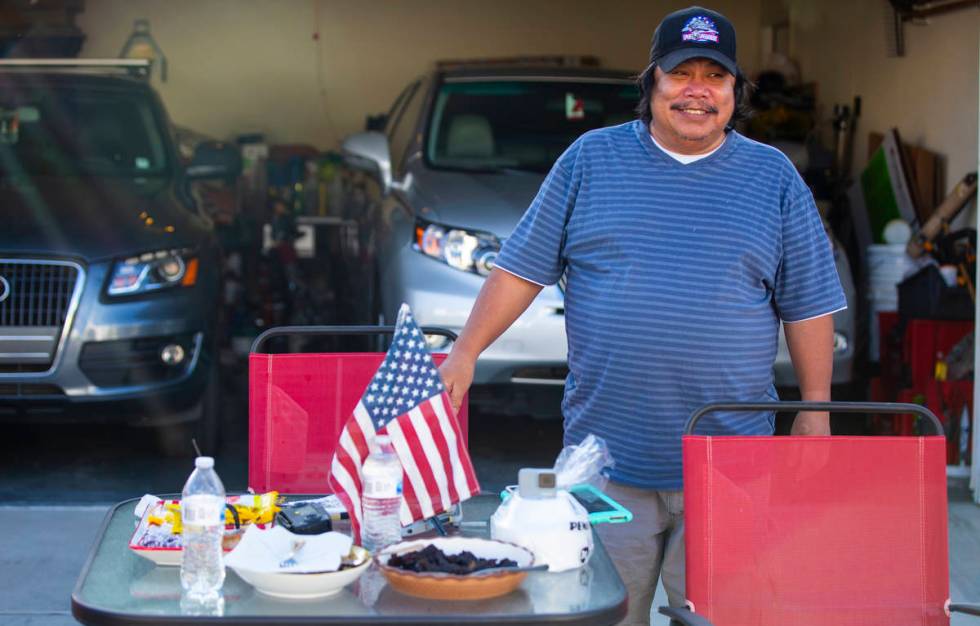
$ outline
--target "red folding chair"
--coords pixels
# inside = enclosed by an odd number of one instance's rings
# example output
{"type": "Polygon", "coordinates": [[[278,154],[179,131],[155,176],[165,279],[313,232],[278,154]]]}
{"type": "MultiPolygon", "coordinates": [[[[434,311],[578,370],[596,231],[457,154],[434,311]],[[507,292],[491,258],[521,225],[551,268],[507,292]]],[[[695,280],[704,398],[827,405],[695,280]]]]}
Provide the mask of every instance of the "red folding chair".
{"type": "Polygon", "coordinates": [[[939,419],[922,406],[910,404],[781,402],[712,404],[701,408],[689,419],[683,440],[687,609],[660,608],[660,612],[683,624],[726,626],[862,626],[948,625],[950,610],[980,615],[980,606],[950,604],[945,440],[939,419]],[[934,435],[903,437],[704,436],[692,434],[699,419],[708,412],[719,411],[819,411],[917,414],[934,435]]]}
{"type": "MultiPolygon", "coordinates": [[[[249,425],[248,486],[259,493],[275,490],[281,493],[323,494],[328,488],[328,477],[335,448],[343,427],[385,356],[383,352],[341,353],[305,353],[271,354],[264,352],[267,342],[276,337],[394,334],[395,326],[295,326],[269,329],[256,338],[249,354],[249,425]]],[[[464,442],[468,442],[468,396],[464,398],[457,416],[464,442]]],[[[426,335],[442,335],[454,341],[457,335],[443,328],[422,327],[426,335]]],[[[439,366],[446,354],[433,354],[435,362],[439,366]]]]}

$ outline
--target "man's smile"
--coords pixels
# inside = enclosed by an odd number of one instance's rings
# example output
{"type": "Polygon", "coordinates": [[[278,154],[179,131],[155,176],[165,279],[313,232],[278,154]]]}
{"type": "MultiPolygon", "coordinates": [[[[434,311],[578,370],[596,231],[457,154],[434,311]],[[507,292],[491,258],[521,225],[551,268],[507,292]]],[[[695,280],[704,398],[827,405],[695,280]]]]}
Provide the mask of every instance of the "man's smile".
{"type": "Polygon", "coordinates": [[[671,105],[672,110],[677,111],[683,114],[698,117],[709,115],[717,114],[717,108],[709,105],[684,103],[671,105]]]}

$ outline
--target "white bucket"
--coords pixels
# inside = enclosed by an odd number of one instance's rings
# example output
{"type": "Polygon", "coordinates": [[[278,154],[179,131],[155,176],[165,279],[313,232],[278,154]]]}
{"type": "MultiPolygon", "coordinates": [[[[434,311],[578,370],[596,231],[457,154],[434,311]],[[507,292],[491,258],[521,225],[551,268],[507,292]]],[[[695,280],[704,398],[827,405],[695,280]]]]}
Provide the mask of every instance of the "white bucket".
{"type": "Polygon", "coordinates": [[[870,319],[869,327],[870,339],[869,343],[870,359],[877,362],[879,358],[879,337],[877,312],[898,311],[898,294],[897,285],[908,275],[915,271],[916,265],[913,259],[905,253],[906,244],[871,244],[867,250],[867,258],[869,274],[867,294],[870,319]]]}

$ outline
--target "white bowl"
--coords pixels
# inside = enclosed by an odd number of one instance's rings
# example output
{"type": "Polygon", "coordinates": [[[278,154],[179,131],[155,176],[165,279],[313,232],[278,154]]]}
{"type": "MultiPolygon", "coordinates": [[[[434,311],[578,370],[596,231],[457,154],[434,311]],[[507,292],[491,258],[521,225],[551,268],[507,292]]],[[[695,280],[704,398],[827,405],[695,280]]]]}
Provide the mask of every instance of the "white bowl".
{"type": "Polygon", "coordinates": [[[357,580],[371,564],[371,554],[361,546],[352,546],[350,560],[357,564],[353,567],[332,572],[307,573],[262,572],[229,566],[237,575],[263,593],[274,597],[300,599],[318,598],[335,594],[349,584],[357,580]]]}

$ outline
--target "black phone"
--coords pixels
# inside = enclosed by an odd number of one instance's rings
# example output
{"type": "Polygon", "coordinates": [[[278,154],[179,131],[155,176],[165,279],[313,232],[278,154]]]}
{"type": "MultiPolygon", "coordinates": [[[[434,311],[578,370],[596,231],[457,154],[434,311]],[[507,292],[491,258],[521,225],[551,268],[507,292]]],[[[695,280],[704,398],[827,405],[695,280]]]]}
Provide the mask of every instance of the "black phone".
{"type": "Polygon", "coordinates": [[[315,501],[303,501],[283,504],[276,517],[277,523],[291,532],[296,534],[307,535],[324,533],[332,530],[332,522],[331,515],[323,505],[315,501]]]}

